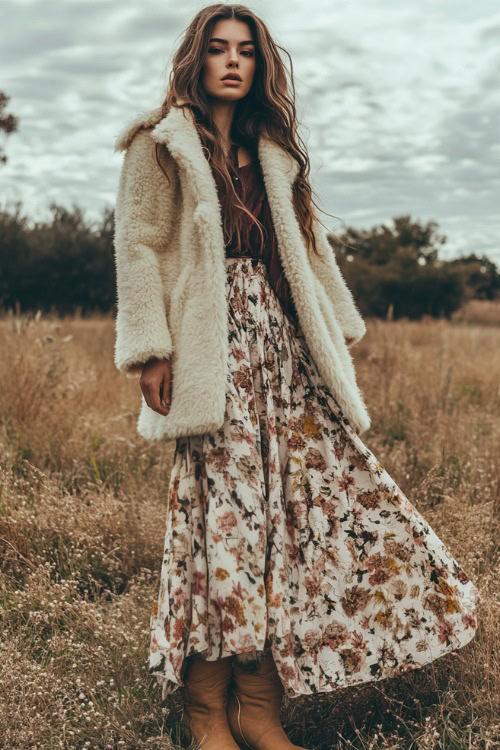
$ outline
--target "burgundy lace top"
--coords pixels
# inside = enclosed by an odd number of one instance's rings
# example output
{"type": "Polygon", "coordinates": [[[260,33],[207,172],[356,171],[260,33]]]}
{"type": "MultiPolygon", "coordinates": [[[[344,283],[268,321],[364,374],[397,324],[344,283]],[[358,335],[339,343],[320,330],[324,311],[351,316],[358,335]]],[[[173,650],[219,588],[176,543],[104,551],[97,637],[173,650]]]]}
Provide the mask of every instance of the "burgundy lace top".
{"type": "MultiPolygon", "coordinates": [[[[258,226],[246,214],[242,214],[241,237],[241,247],[237,246],[235,234],[226,247],[226,257],[248,256],[262,259],[266,265],[271,285],[275,292],[286,315],[297,326],[298,320],[289,285],[284,273],[279,253],[269,204],[255,144],[245,144],[247,149],[251,154],[251,160],[247,165],[238,166],[238,144],[234,144],[230,150],[229,168],[236,191],[246,208],[256,216],[263,227],[264,241],[261,248],[261,237],[258,226]]],[[[216,183],[221,198],[223,185],[216,174],[216,183]]]]}

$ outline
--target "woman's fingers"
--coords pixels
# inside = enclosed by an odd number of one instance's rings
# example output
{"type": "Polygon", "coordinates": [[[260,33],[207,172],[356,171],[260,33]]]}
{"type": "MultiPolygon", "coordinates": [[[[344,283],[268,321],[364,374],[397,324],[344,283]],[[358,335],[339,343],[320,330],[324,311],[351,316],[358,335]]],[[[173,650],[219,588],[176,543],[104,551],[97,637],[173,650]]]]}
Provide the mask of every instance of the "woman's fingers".
{"type": "Polygon", "coordinates": [[[170,407],[171,403],[172,379],[172,373],[170,364],[169,362],[164,371],[164,378],[160,390],[161,403],[165,406],[170,407]]]}
{"type": "Polygon", "coordinates": [[[161,404],[160,399],[160,386],[157,381],[152,383],[145,382],[142,389],[148,407],[157,412],[165,416],[168,414],[169,409],[161,404]]]}
{"type": "Polygon", "coordinates": [[[163,415],[167,414],[170,408],[162,401],[160,392],[161,390],[161,382],[156,381],[152,387],[152,401],[153,403],[152,408],[159,413],[163,415]]]}
{"type": "Polygon", "coordinates": [[[168,414],[170,409],[172,381],[171,372],[171,363],[167,360],[152,360],[144,365],[140,381],[141,389],[148,407],[164,416],[168,414]]]}
{"type": "Polygon", "coordinates": [[[162,406],[166,407],[170,407],[171,401],[171,377],[166,373],[160,388],[160,402],[162,406]]]}

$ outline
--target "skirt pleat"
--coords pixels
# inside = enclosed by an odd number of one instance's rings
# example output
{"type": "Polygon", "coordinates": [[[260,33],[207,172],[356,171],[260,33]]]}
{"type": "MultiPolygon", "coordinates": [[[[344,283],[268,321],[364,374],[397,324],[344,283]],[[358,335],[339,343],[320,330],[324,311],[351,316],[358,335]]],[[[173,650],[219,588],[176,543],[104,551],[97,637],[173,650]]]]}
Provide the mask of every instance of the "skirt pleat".
{"type": "Polygon", "coordinates": [[[232,654],[249,669],[270,649],[288,697],[334,690],[354,684],[395,676],[420,667],[470,642],[477,630],[478,589],[447,548],[352,428],[335,397],[322,381],[300,328],[285,312],[272,287],[265,264],[258,259],[226,257],[229,352],[224,426],[213,433],[177,438],[169,487],[165,538],[159,594],[152,611],[149,670],[162,684],[164,698],[183,684],[182,676],[186,657],[197,652],[212,661],[232,654]]]}

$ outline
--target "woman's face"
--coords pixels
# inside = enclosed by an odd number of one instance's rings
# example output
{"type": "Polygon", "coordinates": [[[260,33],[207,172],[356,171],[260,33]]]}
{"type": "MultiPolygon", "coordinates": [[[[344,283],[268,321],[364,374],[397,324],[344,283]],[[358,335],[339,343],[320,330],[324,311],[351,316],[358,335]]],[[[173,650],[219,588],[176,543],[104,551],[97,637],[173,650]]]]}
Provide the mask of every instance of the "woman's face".
{"type": "Polygon", "coordinates": [[[244,97],[249,91],[252,85],[255,69],[255,46],[250,27],[247,23],[234,19],[220,19],[214,26],[202,72],[202,83],[209,96],[226,101],[235,101],[244,97]],[[240,75],[241,81],[226,81],[221,79],[229,73],[234,73],[240,75]]]}

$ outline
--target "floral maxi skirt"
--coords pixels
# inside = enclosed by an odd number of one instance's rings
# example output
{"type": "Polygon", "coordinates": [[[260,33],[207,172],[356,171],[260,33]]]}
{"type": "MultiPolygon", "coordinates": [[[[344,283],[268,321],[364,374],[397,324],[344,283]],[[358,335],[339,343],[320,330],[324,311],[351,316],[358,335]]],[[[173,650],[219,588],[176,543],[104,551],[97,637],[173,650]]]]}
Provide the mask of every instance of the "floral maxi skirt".
{"type": "Polygon", "coordinates": [[[211,661],[233,654],[239,662],[257,661],[270,649],[288,697],[327,691],[402,674],[467,644],[476,635],[479,594],[473,582],[351,426],[334,396],[322,381],[300,328],[286,315],[270,283],[264,262],[243,257],[226,258],[229,350],[225,421],[217,432],[177,438],[169,488],[165,540],[158,599],[152,609],[149,670],[162,684],[163,699],[182,684],[185,657],[197,652],[211,661]]]}

